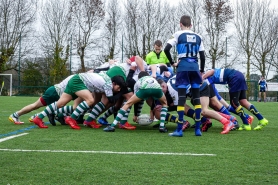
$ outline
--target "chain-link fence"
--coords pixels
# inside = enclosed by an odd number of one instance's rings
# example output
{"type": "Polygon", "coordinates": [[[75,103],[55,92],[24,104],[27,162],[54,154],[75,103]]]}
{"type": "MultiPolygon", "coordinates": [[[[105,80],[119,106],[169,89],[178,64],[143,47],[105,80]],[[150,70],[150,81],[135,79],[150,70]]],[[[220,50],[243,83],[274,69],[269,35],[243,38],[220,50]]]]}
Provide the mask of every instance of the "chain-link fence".
{"type": "Polygon", "coordinates": [[[47,88],[55,84],[59,83],[68,76],[52,77],[54,76],[40,76],[42,75],[34,76],[24,76],[24,74],[19,76],[18,74],[13,74],[12,77],[12,83],[10,83],[10,76],[6,75],[0,76],[0,84],[2,85],[2,89],[1,96],[8,96],[11,94],[13,96],[41,96],[47,88]],[[11,89],[11,93],[10,94],[10,89],[11,89]]]}

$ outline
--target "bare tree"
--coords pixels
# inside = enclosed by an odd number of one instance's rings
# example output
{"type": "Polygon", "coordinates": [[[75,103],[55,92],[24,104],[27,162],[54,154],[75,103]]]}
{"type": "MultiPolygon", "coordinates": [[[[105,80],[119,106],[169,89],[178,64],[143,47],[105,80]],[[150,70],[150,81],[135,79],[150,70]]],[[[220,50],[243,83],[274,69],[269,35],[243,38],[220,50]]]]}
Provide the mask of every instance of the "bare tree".
{"type": "Polygon", "coordinates": [[[167,29],[166,29],[169,24],[168,19],[170,12],[170,8],[169,3],[158,0],[146,0],[145,2],[144,0],[141,9],[140,18],[138,22],[138,23],[142,30],[143,35],[142,42],[143,43],[142,48],[142,57],[145,58],[148,53],[153,49],[153,44],[155,40],[160,40],[164,43],[168,38],[170,33],[169,33],[167,29]]]}
{"type": "Polygon", "coordinates": [[[142,5],[141,5],[139,0],[134,0],[132,1],[127,1],[124,5],[125,12],[124,13],[124,25],[123,25],[125,30],[124,33],[125,42],[123,46],[124,49],[127,56],[136,55],[141,55],[140,51],[139,42],[139,38],[138,36],[140,32],[140,25],[138,25],[139,20],[137,19],[140,19],[140,9],[142,5]]]}
{"type": "Polygon", "coordinates": [[[119,0],[112,0],[107,3],[107,4],[105,12],[106,12],[106,17],[105,21],[106,23],[104,27],[101,36],[102,34],[102,40],[101,47],[97,47],[99,48],[99,61],[108,61],[108,59],[114,59],[115,55],[119,54],[120,50],[119,45],[120,47],[121,39],[121,34],[120,34],[122,26],[121,25],[122,21],[121,12],[121,6],[119,6],[119,0]]]}
{"type": "Polygon", "coordinates": [[[254,50],[256,40],[259,34],[256,28],[259,24],[256,15],[258,11],[259,4],[257,1],[251,0],[238,0],[234,9],[235,11],[235,15],[234,24],[236,28],[236,32],[240,46],[245,54],[247,59],[246,63],[247,69],[246,73],[246,77],[249,81],[250,77],[250,64],[252,54],[254,50]]]}
{"type": "Polygon", "coordinates": [[[187,15],[191,16],[193,26],[192,29],[195,33],[199,33],[201,34],[203,30],[202,28],[203,28],[202,24],[203,14],[204,11],[202,7],[204,1],[202,0],[181,0],[179,3],[178,8],[178,12],[180,13],[178,17],[180,17],[183,15],[187,15]]]}
{"type": "Polygon", "coordinates": [[[135,0],[133,1],[127,1],[125,5],[124,21],[125,35],[126,44],[124,44],[125,51],[128,56],[133,55],[139,55],[145,58],[146,54],[150,52],[153,48],[153,44],[155,40],[160,40],[164,43],[168,38],[171,33],[168,28],[170,24],[169,23],[169,18],[171,13],[170,5],[166,2],[158,0],[149,0],[143,1],[135,0]]]}
{"type": "Polygon", "coordinates": [[[260,71],[263,76],[267,75],[266,74],[267,67],[268,63],[271,59],[271,55],[273,50],[275,50],[277,44],[278,38],[278,22],[277,15],[275,15],[275,10],[270,8],[270,2],[268,1],[263,1],[258,8],[258,11],[256,15],[256,19],[259,20],[258,24],[260,24],[256,27],[256,31],[258,34],[258,36],[254,46],[253,55],[254,56],[256,60],[252,61],[251,63],[256,69],[260,71]]]}
{"type": "Polygon", "coordinates": [[[212,68],[215,68],[215,65],[216,61],[217,61],[225,56],[225,41],[226,29],[227,25],[233,18],[233,12],[229,3],[229,0],[204,0],[204,8],[206,21],[205,26],[209,41],[207,45],[208,45],[208,58],[210,58],[212,63],[212,68]]]}
{"type": "Polygon", "coordinates": [[[63,79],[68,73],[67,67],[67,63],[69,55],[69,40],[71,33],[71,21],[69,18],[69,5],[67,0],[55,1],[57,0],[48,0],[42,7],[41,13],[41,17],[42,33],[40,38],[41,40],[41,45],[46,56],[45,58],[48,59],[49,71],[49,75],[54,76],[53,83],[55,83],[63,79]]]}
{"type": "Polygon", "coordinates": [[[77,53],[80,59],[81,67],[81,71],[84,72],[86,71],[85,60],[85,51],[91,47],[99,42],[99,36],[96,36],[100,33],[96,33],[101,27],[101,22],[103,19],[105,15],[103,2],[100,0],[90,0],[86,1],[82,0],[70,0],[71,8],[71,16],[73,21],[74,21],[76,28],[76,33],[74,36],[74,42],[76,43],[77,49],[77,53]]]}
{"type": "Polygon", "coordinates": [[[16,51],[19,45],[19,41],[24,39],[28,37],[32,30],[32,26],[35,20],[37,0],[0,0],[0,73],[6,70],[10,69],[14,69],[17,67],[17,63],[11,63],[13,58],[17,52],[16,51]],[[5,64],[9,63],[9,65],[5,64]]]}

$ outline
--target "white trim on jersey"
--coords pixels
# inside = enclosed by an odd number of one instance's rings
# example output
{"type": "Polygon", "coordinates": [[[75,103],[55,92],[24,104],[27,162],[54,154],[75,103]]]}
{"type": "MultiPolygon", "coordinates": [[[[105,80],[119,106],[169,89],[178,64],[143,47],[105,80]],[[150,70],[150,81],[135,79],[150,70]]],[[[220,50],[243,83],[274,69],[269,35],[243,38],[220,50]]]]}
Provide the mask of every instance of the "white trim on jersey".
{"type": "Polygon", "coordinates": [[[167,43],[168,43],[173,46],[176,46],[177,45],[179,36],[184,33],[189,33],[194,34],[199,36],[201,40],[201,42],[200,46],[199,51],[203,51],[205,50],[204,48],[203,41],[202,37],[198,34],[195,33],[191,30],[181,30],[176,32],[172,35],[171,39],[169,39],[167,43]]]}
{"type": "Polygon", "coordinates": [[[174,105],[178,105],[178,93],[173,87],[174,84],[175,86],[175,81],[176,75],[174,76],[168,80],[167,84],[168,90],[169,93],[173,100],[174,105]],[[172,81],[172,85],[171,83],[172,81]]]}
{"type": "Polygon", "coordinates": [[[222,82],[224,81],[224,69],[221,69],[219,77],[219,81],[222,82]]]}

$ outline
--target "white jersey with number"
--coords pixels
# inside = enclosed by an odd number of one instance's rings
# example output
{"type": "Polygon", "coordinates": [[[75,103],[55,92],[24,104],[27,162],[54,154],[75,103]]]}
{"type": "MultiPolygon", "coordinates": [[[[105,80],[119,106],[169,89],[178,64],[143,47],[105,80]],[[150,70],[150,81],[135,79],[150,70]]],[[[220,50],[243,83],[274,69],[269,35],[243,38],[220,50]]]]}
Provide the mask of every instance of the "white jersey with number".
{"type": "Polygon", "coordinates": [[[107,97],[109,97],[113,96],[113,87],[111,79],[105,72],[102,72],[98,73],[80,73],[79,76],[80,78],[88,89],[89,91],[99,93],[105,93],[107,97]]]}
{"type": "Polygon", "coordinates": [[[54,86],[58,95],[61,96],[61,95],[65,90],[69,80],[75,75],[71,75],[69,76],[61,82],[59,84],[55,84],[54,86]]]}

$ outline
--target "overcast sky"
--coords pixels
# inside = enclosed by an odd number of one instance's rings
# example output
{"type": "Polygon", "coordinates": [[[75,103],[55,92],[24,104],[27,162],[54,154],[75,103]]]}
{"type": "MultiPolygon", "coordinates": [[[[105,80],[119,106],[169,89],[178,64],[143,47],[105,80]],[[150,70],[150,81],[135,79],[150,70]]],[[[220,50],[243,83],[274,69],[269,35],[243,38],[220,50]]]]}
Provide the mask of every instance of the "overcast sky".
{"type": "MultiPolygon", "coordinates": [[[[270,0],[271,7],[276,8],[274,9],[278,9],[278,0],[270,0]]],[[[169,2],[170,5],[176,5],[182,0],[165,0],[163,1],[169,2]]],[[[239,70],[245,74],[246,70],[246,67],[242,68],[242,66],[238,65],[239,66],[235,66],[234,65],[235,69],[239,70]]],[[[273,77],[276,73],[275,71],[271,71],[271,70],[270,68],[269,73],[267,77],[268,79],[273,77]]],[[[241,0],[231,0],[229,1],[233,4],[241,0]]],[[[255,71],[251,71],[251,75],[253,73],[256,73],[254,72],[258,70],[256,69],[253,70],[255,71]]],[[[233,47],[228,43],[228,49],[229,51],[229,47],[233,47]]],[[[266,74],[268,71],[269,70],[266,70],[266,74]]],[[[218,66],[217,65],[216,63],[216,66],[217,67],[220,67],[218,66]]],[[[263,1],[265,0],[260,0],[263,1]]]]}

